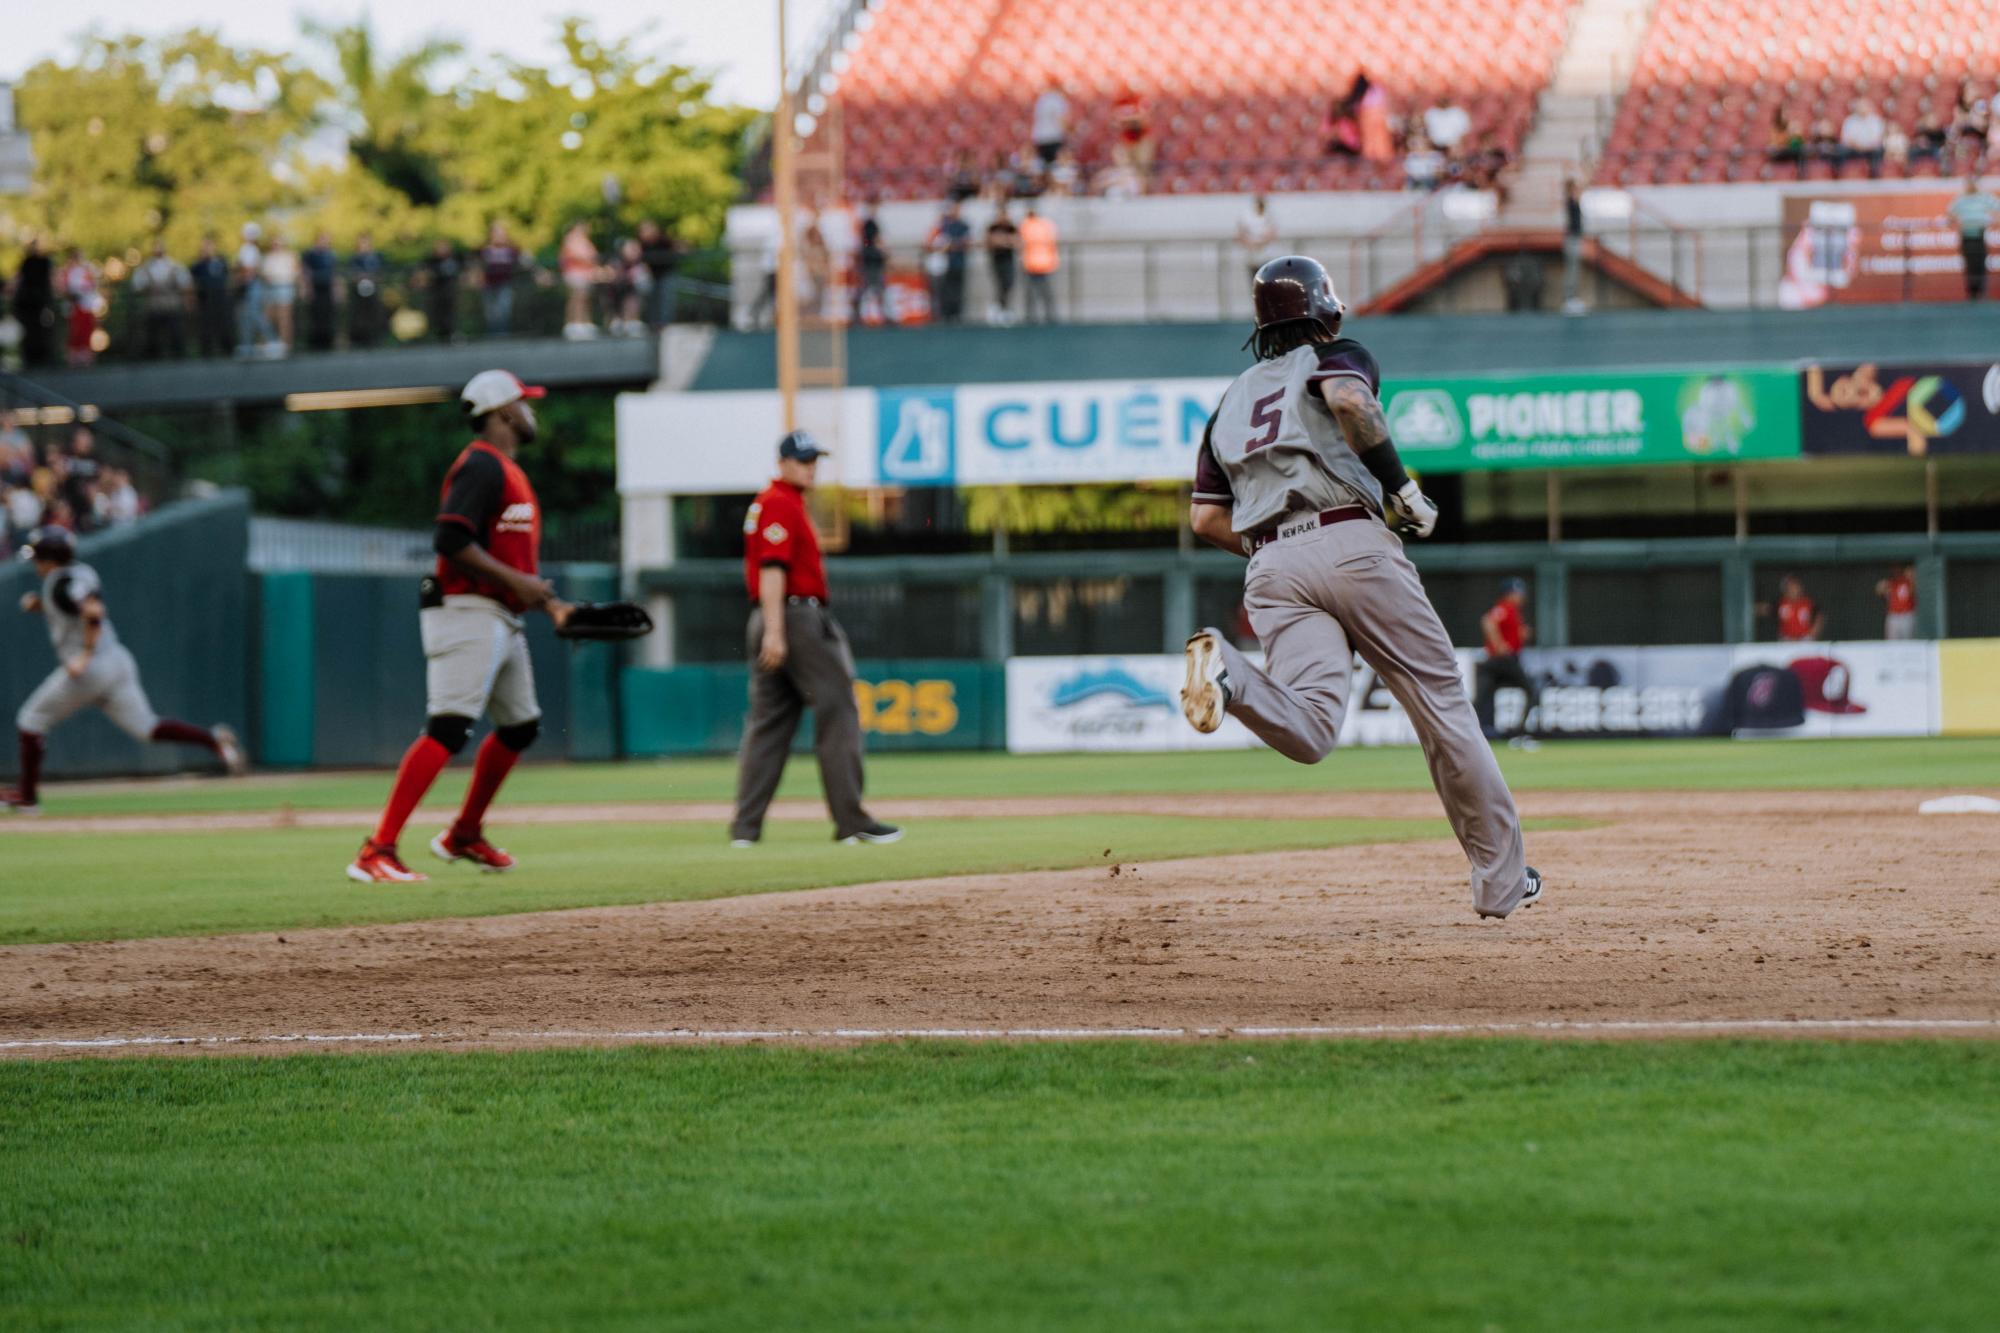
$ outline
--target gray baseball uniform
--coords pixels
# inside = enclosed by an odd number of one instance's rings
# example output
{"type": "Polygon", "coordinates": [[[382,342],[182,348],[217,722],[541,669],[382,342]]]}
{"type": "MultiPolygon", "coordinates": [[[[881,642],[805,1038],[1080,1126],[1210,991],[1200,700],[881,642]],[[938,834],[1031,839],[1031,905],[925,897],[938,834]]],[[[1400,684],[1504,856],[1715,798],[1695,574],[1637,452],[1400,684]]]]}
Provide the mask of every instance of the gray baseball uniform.
{"type": "Polygon", "coordinates": [[[1234,530],[1259,542],[1246,571],[1244,608],[1266,655],[1261,670],[1218,634],[1229,687],[1228,711],[1274,749],[1301,763],[1316,763],[1333,750],[1344,714],[1355,652],[1375,670],[1411,718],[1451,825],[1469,860],[1475,909],[1502,917],[1518,906],[1527,885],[1518,813],[1463,685],[1454,650],[1398,538],[1384,525],[1382,489],[1347,443],[1318,386],[1330,379],[1349,376],[1379,393],[1379,372],[1372,356],[1355,340],[1341,339],[1261,362],[1238,377],[1225,394],[1202,446],[1194,491],[1196,501],[1230,506],[1234,530]]]}
{"type": "Polygon", "coordinates": [[[88,707],[99,707],[122,729],[140,741],[148,740],[159,721],[144,691],[134,659],[120,641],[108,617],[102,622],[90,665],[80,677],[70,677],[65,664],[84,651],[87,636],[83,605],[93,595],[101,596],[101,581],[93,568],[78,562],[52,569],[40,590],[41,607],[59,665],[26,700],[16,717],[19,730],[41,736],[72,715],[88,707]]]}

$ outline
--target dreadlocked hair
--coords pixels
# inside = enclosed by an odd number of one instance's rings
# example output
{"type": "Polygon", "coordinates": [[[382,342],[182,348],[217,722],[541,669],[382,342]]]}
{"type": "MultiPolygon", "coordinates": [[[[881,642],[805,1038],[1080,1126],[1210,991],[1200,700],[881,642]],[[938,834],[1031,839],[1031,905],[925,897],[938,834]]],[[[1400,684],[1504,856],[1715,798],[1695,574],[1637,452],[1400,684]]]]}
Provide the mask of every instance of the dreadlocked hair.
{"type": "Polygon", "coordinates": [[[1255,354],[1259,360],[1268,360],[1283,356],[1302,346],[1333,340],[1316,319],[1304,318],[1282,322],[1257,329],[1252,338],[1255,354]]]}

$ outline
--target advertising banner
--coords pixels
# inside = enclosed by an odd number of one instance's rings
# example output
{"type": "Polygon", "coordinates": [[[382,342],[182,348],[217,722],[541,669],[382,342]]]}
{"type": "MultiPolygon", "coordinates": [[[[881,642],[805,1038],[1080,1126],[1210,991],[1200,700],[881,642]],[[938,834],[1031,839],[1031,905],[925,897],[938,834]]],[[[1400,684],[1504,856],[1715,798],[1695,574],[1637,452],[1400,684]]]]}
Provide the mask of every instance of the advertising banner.
{"type": "MultiPolygon", "coordinates": [[[[1948,210],[1956,192],[1939,190],[1901,193],[1792,195],[1784,199],[1782,219],[1786,243],[1784,268],[1777,298],[1782,308],[1802,309],[1831,304],[1958,300],[1964,295],[1959,226],[1948,210]]],[[[1988,269],[2000,269],[2000,255],[1989,254],[1988,269]]],[[[2000,229],[1988,233],[1989,246],[2000,241],[2000,229]]]]}
{"type": "MultiPolygon", "coordinates": [[[[1534,701],[1517,688],[1486,689],[1475,651],[1459,651],[1462,679],[1493,734],[1527,733],[1542,738],[1740,737],[1779,738],[1936,735],[1947,715],[1939,680],[1939,645],[1929,642],[1845,642],[1831,643],[1528,649],[1522,663],[1537,687],[1534,701]]],[[[1071,751],[1151,751],[1256,747],[1261,743],[1232,718],[1214,735],[1198,734],[1184,721],[1177,699],[1184,665],[1178,655],[1016,658],[1007,662],[1006,748],[1017,753],[1071,751]]],[[[1417,738],[1406,713],[1358,658],[1339,745],[1415,745],[1417,738]]],[[[1967,729],[1991,724],[1993,691],[1965,689],[1965,701],[1953,713],[1967,729]]]]}
{"type": "Polygon", "coordinates": [[[1939,671],[1940,733],[1947,736],[1970,735],[2000,735],[2000,639],[1949,640],[1938,643],[1939,671]]]}
{"type": "Polygon", "coordinates": [[[1385,389],[1385,408],[1392,436],[1407,464],[1420,471],[1457,472],[1487,469],[1690,463],[1797,457],[1799,450],[1796,390],[1792,374],[1779,371],[1587,373],[1515,378],[1393,381],[1385,389]]]}
{"type": "Polygon", "coordinates": [[[1967,363],[1900,366],[1867,364],[1811,365],[1800,375],[1801,446],[1808,455],[1867,454],[1922,456],[2000,451],[2000,363],[1967,363]]]}

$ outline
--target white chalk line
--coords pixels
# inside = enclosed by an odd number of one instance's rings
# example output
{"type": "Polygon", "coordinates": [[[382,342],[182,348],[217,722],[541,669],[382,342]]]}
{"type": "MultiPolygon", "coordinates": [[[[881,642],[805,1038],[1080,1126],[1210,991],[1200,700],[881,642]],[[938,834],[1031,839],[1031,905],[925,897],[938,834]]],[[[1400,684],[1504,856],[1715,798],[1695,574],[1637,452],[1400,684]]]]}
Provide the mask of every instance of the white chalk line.
{"type": "Polygon", "coordinates": [[[579,1041],[684,1044],[922,1040],[995,1041],[1058,1040],[1177,1040],[1234,1038],[1312,1038],[1464,1035],[1781,1032],[2000,1032],[2000,1018],[1889,1018],[1834,1019],[1544,1020],[1514,1022],[1269,1026],[1140,1027],[659,1029],[598,1031],[577,1029],[474,1032],[303,1033],[254,1035],[162,1035],[0,1040],[0,1051],[51,1049],[117,1049],[174,1046],[311,1045],[579,1041]]]}

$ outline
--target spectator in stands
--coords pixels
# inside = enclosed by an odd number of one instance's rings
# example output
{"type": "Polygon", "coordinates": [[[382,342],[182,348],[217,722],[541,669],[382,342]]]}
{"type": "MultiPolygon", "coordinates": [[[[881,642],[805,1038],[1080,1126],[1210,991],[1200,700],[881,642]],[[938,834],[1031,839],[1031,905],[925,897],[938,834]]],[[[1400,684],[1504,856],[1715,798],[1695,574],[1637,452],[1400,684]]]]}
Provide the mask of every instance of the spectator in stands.
{"type": "MultiPolygon", "coordinates": [[[[1782,642],[1801,642],[1818,640],[1824,628],[1824,616],[1818,610],[1814,601],[1806,594],[1802,582],[1796,576],[1787,574],[1780,581],[1780,594],[1775,606],[1778,639],[1782,642]]],[[[1756,609],[1760,616],[1772,613],[1772,606],[1761,602],[1756,609]]]]}
{"type": "Polygon", "coordinates": [[[887,252],[883,244],[883,236],[874,201],[870,201],[864,208],[859,229],[859,280],[851,318],[854,323],[870,322],[875,323],[888,322],[891,317],[886,286],[887,252]],[[867,304],[872,294],[873,306],[867,304]]]}
{"type": "Polygon", "coordinates": [[[1278,230],[1274,219],[1269,215],[1266,196],[1259,194],[1254,197],[1251,208],[1239,218],[1236,231],[1236,240],[1242,254],[1242,258],[1252,278],[1263,263],[1282,254],[1277,244],[1278,230]]]}
{"type": "Polygon", "coordinates": [[[99,527],[117,526],[136,521],[142,510],[141,500],[128,472],[119,467],[106,467],[96,497],[96,514],[99,527]]]}
{"type": "Polygon", "coordinates": [[[982,180],[979,197],[997,204],[1003,204],[1014,197],[1016,190],[1016,181],[1012,164],[1008,155],[1004,151],[997,149],[992,153],[990,166],[982,180]]]}
{"type": "MultiPolygon", "coordinates": [[[[1354,111],[1360,135],[1360,156],[1371,163],[1385,164],[1394,160],[1396,149],[1391,127],[1388,95],[1380,85],[1369,83],[1356,103],[1354,111]]],[[[1358,76],[1358,81],[1365,81],[1365,76],[1358,76]]]]}
{"type": "Polygon", "coordinates": [[[1935,114],[1927,111],[1919,119],[1911,137],[1910,154],[1912,161],[1928,160],[1941,163],[1949,136],[1946,127],[1935,114]]]}
{"type": "Polygon", "coordinates": [[[483,332],[486,337],[505,337],[511,333],[511,320],[515,301],[514,282],[523,265],[523,252],[512,243],[504,223],[496,219],[490,223],[487,238],[479,253],[483,332]]]}
{"type": "Polygon", "coordinates": [[[1431,145],[1423,131],[1419,128],[1411,137],[1404,164],[1407,189],[1419,191],[1431,191],[1436,189],[1442,180],[1446,164],[1445,157],[1431,145]]]}
{"type": "Polygon", "coordinates": [[[74,367],[94,363],[99,320],[103,307],[96,267],[84,259],[80,248],[72,246],[66,252],[65,261],[58,277],[59,288],[68,308],[66,363],[74,367]]]}
{"type": "Polygon", "coordinates": [[[262,275],[263,261],[262,230],[258,223],[250,222],[243,225],[238,251],[235,257],[235,274],[238,292],[238,332],[236,354],[239,358],[253,356],[270,340],[271,333],[268,321],[262,275]]]}
{"type": "MultiPolygon", "coordinates": [[[[570,339],[588,339],[596,336],[597,330],[591,313],[591,290],[597,276],[599,255],[586,223],[579,220],[571,225],[565,233],[558,250],[558,266],[567,295],[563,336],[570,339]]],[[[770,284],[775,293],[775,275],[770,284]]],[[[775,257],[770,271],[775,274],[775,257]]]]}
{"type": "Polygon", "coordinates": [[[993,286],[993,298],[988,310],[987,322],[996,325],[1012,324],[1011,301],[1017,270],[1017,255],[1020,238],[1019,229],[1009,215],[1008,204],[1003,200],[997,206],[984,238],[993,286]]]}
{"type": "Polygon", "coordinates": [[[26,241],[22,258],[16,272],[10,306],[12,313],[22,327],[22,355],[24,364],[30,368],[46,366],[54,361],[56,310],[53,266],[39,237],[30,235],[26,241]]]}
{"type": "Polygon", "coordinates": [[[2000,208],[2000,199],[1981,190],[1977,176],[1971,174],[1966,180],[1963,193],[1949,205],[1949,212],[1959,225],[1966,299],[1973,302],[1982,299],[1987,275],[1988,246],[1986,234],[2000,208]]]}
{"type": "Polygon", "coordinates": [[[612,316],[608,326],[613,336],[636,337],[645,335],[646,325],[643,317],[651,292],[651,272],[645,265],[643,247],[635,236],[620,242],[612,276],[613,295],[612,316]]]}
{"type": "Polygon", "coordinates": [[[981,190],[981,180],[971,152],[967,150],[959,150],[954,156],[952,165],[947,175],[946,196],[951,202],[961,204],[979,194],[981,190]]]}
{"type": "Polygon", "coordinates": [[[1052,81],[1036,98],[1032,112],[1030,137],[1045,174],[1052,169],[1065,146],[1068,137],[1069,103],[1059,83],[1052,81]]]}
{"type": "Polygon", "coordinates": [[[430,331],[440,342],[456,343],[459,288],[464,276],[465,266],[455,246],[448,239],[440,238],[434,242],[431,254],[425,259],[421,267],[422,281],[427,293],[427,312],[430,331]]]}
{"type": "Polygon", "coordinates": [[[140,305],[142,317],[141,356],[181,358],[185,353],[185,320],[192,284],[190,272],[167,254],[164,240],[155,239],[148,258],[133,271],[130,290],[140,305]]]}
{"type": "Polygon", "coordinates": [[[1798,179],[1804,179],[1807,159],[1806,139],[1802,126],[1781,106],[1773,108],[1770,139],[1767,149],[1767,160],[1775,164],[1793,163],[1798,179]]]}
{"type": "Polygon", "coordinates": [[[0,525],[9,529],[8,550],[25,540],[27,534],[43,522],[45,511],[44,502],[32,484],[32,470],[28,479],[11,485],[0,483],[0,491],[4,492],[5,510],[0,515],[0,525]]]}
{"type": "Polygon", "coordinates": [[[1528,734],[1529,716],[1537,702],[1537,689],[1520,661],[1520,654],[1533,637],[1533,628],[1523,620],[1522,610],[1527,600],[1528,586],[1524,578],[1510,577],[1502,581],[1500,596],[1480,621],[1485,655],[1480,671],[1488,697],[1489,716],[1493,715],[1497,692],[1504,687],[1520,690],[1524,697],[1523,709],[1515,725],[1502,732],[1495,720],[1495,734],[1507,734],[1512,747],[1527,749],[1537,748],[1528,734]]]}
{"type": "Polygon", "coordinates": [[[1489,133],[1480,137],[1476,144],[1461,152],[1457,165],[1459,182],[1466,188],[1497,193],[1500,206],[1504,207],[1507,199],[1507,187],[1502,174],[1508,163],[1508,156],[1493,134],[1489,133]]]}
{"type": "Polygon", "coordinates": [[[0,485],[21,486],[26,484],[33,470],[34,450],[32,439],[19,427],[18,416],[13,410],[0,409],[0,485]]]}
{"type": "Polygon", "coordinates": [[[799,286],[796,295],[801,313],[810,316],[816,314],[830,318],[834,312],[827,302],[833,287],[833,261],[817,209],[809,207],[800,211],[798,220],[799,286]]]}
{"type": "Polygon", "coordinates": [[[227,356],[232,343],[229,264],[219,253],[217,237],[212,231],[204,236],[194,263],[188,270],[195,302],[197,326],[196,342],[202,357],[227,356]]]}
{"type": "Polygon", "coordinates": [[[1841,127],[1839,142],[1840,152],[1836,160],[1837,165],[1844,165],[1847,161],[1862,159],[1868,161],[1870,178],[1879,178],[1885,154],[1884,142],[1886,133],[1886,122],[1869,99],[1861,98],[1854,102],[1841,127]]]}
{"type": "Polygon", "coordinates": [[[1914,564],[1902,563],[1893,567],[1889,576],[1876,584],[1875,592],[1885,603],[1884,640],[1907,640],[1915,637],[1917,594],[1914,564]]]}
{"type": "Polygon", "coordinates": [[[263,259],[261,271],[268,321],[273,331],[271,354],[278,356],[288,355],[295,345],[294,315],[301,272],[299,257],[281,233],[273,237],[263,259]]]}
{"type": "Polygon", "coordinates": [[[926,268],[932,279],[934,312],[940,323],[953,324],[962,321],[967,259],[970,241],[970,226],[962,219],[958,203],[949,203],[928,240],[926,268]]]}
{"type": "Polygon", "coordinates": [[[373,245],[371,234],[364,232],[357,237],[354,251],[348,261],[348,336],[350,347],[371,348],[380,338],[385,324],[383,297],[385,262],[373,245]]]}
{"type": "Polygon", "coordinates": [[[1055,323],[1057,318],[1053,290],[1054,276],[1060,268],[1059,233],[1054,221],[1040,214],[1032,200],[1020,225],[1020,263],[1026,278],[1024,298],[1024,319],[1035,320],[1037,308],[1041,313],[1041,323],[1055,323]]]}
{"type": "Polygon", "coordinates": [[[301,254],[300,261],[305,280],[307,303],[307,346],[316,351],[331,351],[335,345],[337,280],[339,261],[328,232],[321,230],[316,233],[313,245],[301,254]]]}
{"type": "Polygon", "coordinates": [[[1823,161],[1833,165],[1836,171],[1843,160],[1842,148],[1835,127],[1830,119],[1822,118],[1813,123],[1806,140],[1807,161],[1823,161]]]}
{"type": "MultiPolygon", "coordinates": [[[[653,329],[661,328],[671,322],[675,312],[673,298],[675,277],[681,258],[680,249],[673,236],[666,232],[656,220],[648,219],[640,224],[638,236],[643,258],[651,280],[651,295],[646,320],[653,329]]],[[[837,256],[839,247],[833,246],[837,256]]],[[[823,216],[822,227],[827,226],[823,216]]]]}
{"type": "Polygon", "coordinates": [[[1134,183],[1134,193],[1144,193],[1148,185],[1157,149],[1157,145],[1145,103],[1136,91],[1128,85],[1113,106],[1113,119],[1116,136],[1113,149],[1114,164],[1130,174],[1134,183]]]}
{"type": "Polygon", "coordinates": [[[1460,147],[1471,127],[1469,114],[1448,97],[1424,113],[1422,118],[1424,131],[1432,145],[1448,157],[1457,156],[1460,147]]]}
{"type": "Polygon", "coordinates": [[[95,525],[97,491],[102,480],[102,465],[95,453],[95,434],[86,426],[78,425],[73,432],[69,445],[61,460],[61,498],[78,521],[82,531],[95,525]]]}
{"type": "Polygon", "coordinates": [[[1329,156],[1359,157],[1361,152],[1359,104],[1372,87],[1364,71],[1357,74],[1345,94],[1332,102],[1321,124],[1320,135],[1323,152],[1329,156]]]}
{"type": "Polygon", "coordinates": [[[1585,236],[1585,222],[1579,183],[1572,177],[1564,181],[1564,241],[1563,313],[1570,315],[1579,315],[1585,312],[1581,289],[1581,260],[1585,236]]]}
{"type": "Polygon", "coordinates": [[[1074,150],[1065,146],[1059,153],[1055,162],[1048,174],[1047,194],[1059,197],[1066,197],[1084,193],[1087,187],[1087,177],[1074,150]]]}
{"type": "Polygon", "coordinates": [[[1883,142],[1883,164],[1894,177],[1907,176],[1911,158],[1911,139],[1899,124],[1892,122],[1887,125],[1883,142]]]}
{"type": "Polygon", "coordinates": [[[1961,83],[1949,132],[1955,166],[1969,157],[1975,164],[1984,157],[1988,147],[1990,126],[1990,102],[1978,96],[1971,82],[1967,80],[1961,83]]]}

